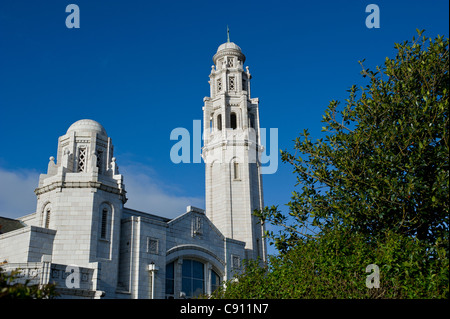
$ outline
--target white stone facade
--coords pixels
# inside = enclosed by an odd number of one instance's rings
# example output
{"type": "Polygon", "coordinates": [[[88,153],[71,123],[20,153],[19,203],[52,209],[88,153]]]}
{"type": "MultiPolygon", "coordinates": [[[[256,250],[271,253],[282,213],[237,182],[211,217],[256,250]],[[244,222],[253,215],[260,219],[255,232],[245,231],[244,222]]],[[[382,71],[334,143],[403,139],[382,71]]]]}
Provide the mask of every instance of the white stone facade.
{"type": "Polygon", "coordinates": [[[250,96],[250,85],[251,75],[248,67],[244,70],[245,57],[239,46],[232,42],[228,42],[221,45],[214,56],[210,76],[210,97],[204,97],[204,144],[202,156],[205,162],[205,181],[206,189],[205,196],[207,216],[220,230],[227,237],[246,242],[246,258],[266,258],[266,247],[263,239],[264,229],[252,212],[263,207],[262,180],[260,162],[262,147],[260,141],[259,108],[259,100],[250,96]]]}
{"type": "Polygon", "coordinates": [[[0,234],[0,267],[6,270],[21,268],[24,276],[40,284],[55,282],[63,298],[117,298],[130,299],[153,298],[191,298],[201,293],[209,294],[219,285],[241,270],[244,258],[266,258],[265,244],[262,236],[264,229],[252,215],[252,210],[263,206],[261,174],[259,163],[260,152],[258,99],[250,99],[250,72],[243,70],[244,56],[236,44],[228,42],[220,46],[214,58],[215,66],[210,74],[211,96],[204,99],[205,144],[202,155],[206,164],[206,211],[188,205],[186,213],[174,219],[169,219],[125,207],[126,195],[124,181],[114,157],[112,141],[100,124],[92,120],[81,120],[74,123],[58,141],[57,159],[50,158],[47,174],[42,174],[35,192],[37,196],[36,212],[18,219],[23,227],[0,234]],[[70,279],[76,275],[78,280],[70,279]]]}

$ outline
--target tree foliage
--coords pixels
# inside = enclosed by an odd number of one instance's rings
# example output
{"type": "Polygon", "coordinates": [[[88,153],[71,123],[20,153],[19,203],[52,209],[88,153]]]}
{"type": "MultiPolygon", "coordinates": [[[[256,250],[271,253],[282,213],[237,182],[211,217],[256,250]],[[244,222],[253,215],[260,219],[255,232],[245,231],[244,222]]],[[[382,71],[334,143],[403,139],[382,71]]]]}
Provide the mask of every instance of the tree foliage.
{"type": "Polygon", "coordinates": [[[280,252],[280,256],[271,256],[265,268],[254,262],[247,262],[244,272],[226,284],[226,289],[217,291],[215,297],[243,298],[449,298],[448,236],[449,232],[449,131],[448,111],[449,69],[449,40],[441,36],[433,39],[422,36],[423,32],[418,30],[418,38],[395,45],[397,55],[392,59],[386,58],[384,64],[373,71],[362,66],[362,75],[369,83],[363,87],[351,86],[344,107],[337,101],[331,101],[323,116],[324,138],[313,141],[307,129],[294,140],[294,152],[281,151],[282,161],[291,165],[297,178],[296,187],[288,204],[288,214],[282,213],[277,206],[267,207],[254,213],[264,222],[281,227],[279,234],[269,230],[266,235],[280,252]],[[365,284],[365,266],[375,263],[380,267],[381,289],[368,289],[365,284]]]}
{"type": "Polygon", "coordinates": [[[271,257],[266,267],[261,267],[259,261],[246,261],[245,270],[231,281],[227,282],[225,287],[216,291],[211,297],[237,299],[249,298],[262,299],[269,298],[284,299],[327,299],[336,298],[343,299],[382,298],[449,298],[448,273],[449,259],[444,245],[440,241],[431,247],[415,239],[391,232],[387,233],[383,240],[368,243],[362,233],[355,234],[348,228],[339,227],[325,231],[317,239],[302,237],[297,245],[284,254],[271,257]],[[377,264],[380,269],[380,288],[369,289],[366,285],[366,279],[369,274],[364,271],[369,264],[377,264]]]}
{"type": "MultiPolygon", "coordinates": [[[[339,101],[331,101],[322,120],[325,124],[322,129],[327,134],[325,138],[312,141],[306,129],[294,142],[295,153],[281,151],[282,161],[291,164],[297,177],[297,184],[302,189],[294,191],[289,205],[289,214],[295,221],[284,233],[279,244],[295,242],[300,232],[298,226],[305,227],[309,224],[321,228],[340,223],[348,225],[355,231],[360,231],[372,236],[381,236],[389,230],[408,236],[416,236],[431,243],[448,233],[449,215],[449,121],[448,117],[449,63],[448,38],[438,37],[434,40],[422,36],[419,30],[419,38],[396,45],[397,54],[394,59],[387,58],[383,67],[378,67],[376,72],[363,68],[362,75],[369,78],[370,84],[360,89],[352,85],[345,107],[339,108],[339,101]]],[[[259,215],[262,219],[286,226],[287,217],[279,213],[277,207],[265,208],[259,215]]]]}
{"type": "Polygon", "coordinates": [[[0,299],[45,299],[52,298],[57,296],[56,290],[56,286],[54,284],[38,285],[34,285],[30,284],[30,280],[27,280],[23,283],[18,281],[20,270],[15,270],[9,273],[5,272],[0,267],[0,299]]]}

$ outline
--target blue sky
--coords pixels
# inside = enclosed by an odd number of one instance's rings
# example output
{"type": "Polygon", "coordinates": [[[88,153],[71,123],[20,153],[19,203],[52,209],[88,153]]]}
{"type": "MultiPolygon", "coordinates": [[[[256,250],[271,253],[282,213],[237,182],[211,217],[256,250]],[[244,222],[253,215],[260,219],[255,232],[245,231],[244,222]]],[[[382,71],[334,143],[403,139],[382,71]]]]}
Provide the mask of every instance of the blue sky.
{"type": "MultiPolygon", "coordinates": [[[[261,127],[278,129],[278,149],[292,149],[293,141],[303,129],[308,128],[312,137],[320,137],[321,119],[324,110],[332,99],[344,101],[351,84],[364,85],[358,60],[366,59],[365,66],[373,68],[394,55],[394,43],[411,39],[416,33],[416,28],[426,29],[426,36],[449,35],[448,1],[380,1],[376,0],[320,1],[186,1],[117,0],[113,1],[57,0],[35,1],[1,0],[0,8],[0,216],[18,217],[33,212],[35,208],[34,190],[38,182],[38,174],[46,172],[49,156],[56,156],[57,140],[73,122],[85,118],[97,120],[104,126],[115,146],[115,156],[124,176],[129,198],[128,207],[172,217],[182,213],[187,205],[204,206],[204,164],[173,164],[170,159],[170,149],[176,143],[169,138],[173,128],[184,127],[192,133],[193,120],[202,119],[203,97],[209,95],[208,76],[217,47],[226,40],[226,25],[230,28],[230,39],[241,47],[252,75],[252,97],[260,97],[261,127]],[[365,7],[372,2],[380,7],[380,29],[367,29],[365,7]],[[76,3],[80,9],[80,29],[66,29],[66,5],[76,3]]],[[[277,173],[263,176],[265,205],[288,203],[295,182],[291,167],[279,162],[277,173]]]]}

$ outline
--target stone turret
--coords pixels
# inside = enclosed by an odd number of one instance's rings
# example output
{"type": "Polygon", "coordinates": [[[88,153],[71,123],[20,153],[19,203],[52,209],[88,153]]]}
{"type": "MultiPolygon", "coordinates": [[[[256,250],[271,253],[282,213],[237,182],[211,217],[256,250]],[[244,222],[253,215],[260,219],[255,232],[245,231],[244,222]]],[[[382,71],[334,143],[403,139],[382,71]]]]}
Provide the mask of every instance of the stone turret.
{"type": "Polygon", "coordinates": [[[57,161],[50,157],[47,174],[41,174],[39,181],[39,185],[35,192],[37,196],[37,205],[35,222],[37,226],[56,230],[52,258],[52,263],[71,264],[86,267],[95,267],[92,263],[101,263],[104,276],[103,281],[109,287],[115,287],[117,281],[120,229],[120,222],[124,204],[127,200],[123,178],[119,173],[117,164],[113,154],[113,145],[104,128],[96,121],[84,119],[76,122],[70,126],[65,135],[61,136],[58,141],[57,161]]]}

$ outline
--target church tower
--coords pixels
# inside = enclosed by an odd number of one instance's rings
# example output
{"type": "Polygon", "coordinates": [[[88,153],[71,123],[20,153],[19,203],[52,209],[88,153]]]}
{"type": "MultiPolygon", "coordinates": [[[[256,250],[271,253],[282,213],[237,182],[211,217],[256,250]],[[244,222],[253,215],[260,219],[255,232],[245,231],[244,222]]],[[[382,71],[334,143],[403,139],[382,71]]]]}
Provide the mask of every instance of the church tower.
{"type": "Polygon", "coordinates": [[[35,191],[37,198],[37,207],[35,221],[36,226],[56,230],[51,259],[53,263],[93,268],[98,268],[95,263],[101,263],[102,281],[105,286],[96,288],[106,291],[109,295],[114,293],[117,280],[121,219],[123,206],[127,199],[122,175],[118,171],[116,160],[113,156],[113,146],[111,141],[102,125],[95,121],[84,119],[73,123],[64,135],[59,138],[56,162],[54,157],[50,157],[47,174],[41,174],[38,187],[35,191]]]}
{"type": "Polygon", "coordinates": [[[203,111],[204,135],[204,146],[202,150],[202,156],[205,162],[205,185],[206,215],[226,237],[246,242],[246,258],[253,259],[257,258],[266,259],[266,251],[265,242],[263,238],[264,228],[257,217],[253,216],[253,210],[263,208],[262,180],[260,162],[260,157],[262,150],[260,139],[259,102],[258,98],[251,98],[250,91],[250,84],[251,76],[248,65],[244,71],[245,56],[238,45],[230,41],[228,35],[228,41],[219,46],[217,52],[213,57],[214,64],[211,68],[210,79],[210,97],[205,97],[203,111]]]}

